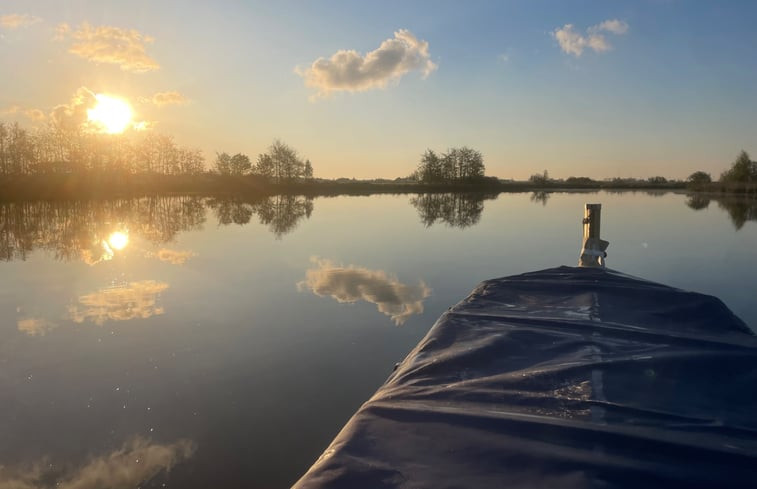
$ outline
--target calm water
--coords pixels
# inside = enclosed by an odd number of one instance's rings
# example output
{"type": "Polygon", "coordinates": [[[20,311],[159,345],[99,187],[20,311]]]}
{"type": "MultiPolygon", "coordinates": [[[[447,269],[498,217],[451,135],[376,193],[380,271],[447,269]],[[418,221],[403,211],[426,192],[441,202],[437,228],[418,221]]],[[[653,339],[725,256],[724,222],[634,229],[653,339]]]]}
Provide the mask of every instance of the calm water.
{"type": "Polygon", "coordinates": [[[577,262],[584,202],[603,203],[602,236],[610,241],[608,265],[626,273],[718,296],[752,327],[757,326],[757,203],[737,200],[709,202],[679,194],[611,193],[521,194],[484,199],[450,195],[314,198],[280,197],[249,203],[190,197],[67,203],[0,204],[0,454],[0,487],[115,487],[288,487],[307,469],[360,404],[369,397],[446,308],[463,298],[482,279],[577,262]]]}

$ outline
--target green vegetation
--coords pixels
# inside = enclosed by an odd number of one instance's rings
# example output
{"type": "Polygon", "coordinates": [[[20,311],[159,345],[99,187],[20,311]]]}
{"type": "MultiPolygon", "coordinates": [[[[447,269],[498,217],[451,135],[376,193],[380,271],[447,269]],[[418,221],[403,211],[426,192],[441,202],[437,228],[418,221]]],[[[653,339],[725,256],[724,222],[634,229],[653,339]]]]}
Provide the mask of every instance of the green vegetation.
{"type": "Polygon", "coordinates": [[[731,168],[721,174],[720,181],[724,183],[752,183],[757,182],[757,162],[752,161],[746,151],[742,151],[732,164],[731,168]]]}
{"type": "Polygon", "coordinates": [[[700,185],[712,183],[712,179],[710,174],[703,171],[698,171],[691,174],[687,179],[687,183],[694,185],[700,185]]]}

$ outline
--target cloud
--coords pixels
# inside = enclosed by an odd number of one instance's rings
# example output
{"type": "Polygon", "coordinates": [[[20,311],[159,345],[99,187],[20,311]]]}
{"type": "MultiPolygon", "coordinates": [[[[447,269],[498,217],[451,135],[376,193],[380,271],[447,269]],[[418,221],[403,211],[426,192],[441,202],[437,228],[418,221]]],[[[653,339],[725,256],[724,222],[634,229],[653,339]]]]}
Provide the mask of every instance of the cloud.
{"type": "MultiPolygon", "coordinates": [[[[68,104],[62,104],[55,107],[51,112],[49,116],[54,125],[58,128],[65,131],[75,131],[81,129],[86,131],[98,133],[103,131],[103,127],[101,123],[89,121],[88,111],[98,105],[97,96],[93,91],[86,87],[82,86],[75,92],[68,104]]],[[[137,130],[143,130],[153,126],[152,122],[133,120],[127,128],[137,130]]]]}
{"type": "Polygon", "coordinates": [[[38,17],[26,14],[9,14],[0,16],[0,26],[7,29],[15,29],[21,27],[26,27],[40,22],[43,20],[38,17]]]}
{"type": "Polygon", "coordinates": [[[71,30],[70,25],[66,23],[60,23],[54,28],[55,34],[52,40],[59,41],[63,41],[70,32],[71,30]]]}
{"type": "Polygon", "coordinates": [[[295,72],[304,78],[305,85],[317,89],[317,96],[324,97],[339,91],[356,92],[386,87],[389,82],[396,81],[411,71],[420,71],[425,78],[438,67],[431,61],[427,42],[419,40],[408,30],[401,29],[394,33],[394,38],[384,40],[377,49],[362,56],[356,50],[341,50],[332,55],[329,59],[319,58],[306,68],[296,67],[295,72]]]}
{"type": "Polygon", "coordinates": [[[42,110],[34,108],[24,108],[18,105],[14,105],[0,111],[0,114],[5,115],[13,115],[20,114],[36,122],[43,121],[46,119],[46,116],[42,110]]]}
{"type": "Polygon", "coordinates": [[[611,20],[607,20],[595,26],[590,27],[589,31],[599,32],[604,31],[619,35],[625,34],[628,30],[629,27],[627,23],[617,19],[613,19],[611,20]]]}
{"type": "Polygon", "coordinates": [[[151,254],[148,256],[155,256],[161,261],[176,265],[180,265],[184,263],[191,258],[197,256],[194,252],[188,250],[184,251],[180,250],[174,250],[163,248],[153,255],[151,254]]]}
{"type": "MultiPolygon", "coordinates": [[[[57,327],[57,325],[44,319],[38,318],[27,318],[17,320],[17,326],[18,330],[27,334],[30,336],[44,336],[49,332],[57,327]]],[[[0,488],[2,488],[1,484],[0,488]]]]}
{"type": "Polygon", "coordinates": [[[185,96],[176,91],[169,91],[167,92],[161,92],[157,93],[152,96],[151,101],[154,105],[158,106],[171,105],[179,105],[188,103],[189,101],[185,96]]]}
{"type": "Polygon", "coordinates": [[[92,293],[80,296],[78,300],[79,304],[69,306],[69,317],[78,324],[88,320],[102,326],[107,320],[125,320],[149,318],[154,315],[160,315],[164,313],[164,309],[157,305],[159,295],[170,286],[166,283],[149,280],[133,282],[124,285],[102,289],[92,293]]]}
{"type": "Polygon", "coordinates": [[[353,266],[338,266],[328,260],[314,258],[310,260],[317,266],[307,270],[305,280],[297,284],[300,291],[306,288],[319,296],[329,296],[341,303],[353,303],[361,300],[377,305],[378,310],[392,319],[396,325],[402,325],[411,315],[423,313],[423,300],[430,295],[431,289],[421,281],[417,286],[403,284],[395,277],[389,275],[382,270],[374,270],[353,266]]]}
{"type": "Polygon", "coordinates": [[[619,35],[625,34],[628,30],[628,24],[617,19],[611,19],[602,22],[587,29],[585,34],[575,30],[573,24],[567,24],[560,28],[552,32],[553,37],[557,40],[561,48],[565,53],[573,55],[577,57],[581,56],[586,49],[590,49],[598,53],[605,52],[611,49],[612,47],[606,38],[604,32],[619,35]]]}
{"type": "Polygon", "coordinates": [[[33,108],[31,109],[25,109],[23,113],[27,117],[35,121],[42,121],[46,119],[46,116],[42,110],[33,108]]]}
{"type": "Polygon", "coordinates": [[[158,444],[141,437],[135,437],[113,452],[93,459],[81,467],[74,469],[65,464],[53,464],[46,457],[30,467],[16,469],[6,466],[0,466],[0,489],[41,489],[51,487],[62,489],[97,489],[101,488],[122,489],[137,487],[142,483],[149,481],[163,471],[169,471],[175,466],[191,457],[196,450],[196,444],[184,438],[170,444],[158,444]]]}
{"type": "Polygon", "coordinates": [[[100,63],[117,64],[124,71],[139,73],[160,69],[158,63],[146,53],[146,44],[152,43],[154,39],[133,29],[124,29],[112,26],[92,26],[87,23],[82,23],[77,30],[73,30],[66,24],[60,24],[56,29],[55,39],[64,40],[70,37],[72,41],[68,51],[89,61],[100,63]]]}
{"type": "Polygon", "coordinates": [[[60,128],[66,130],[72,130],[77,128],[86,123],[88,119],[87,110],[92,108],[97,104],[95,93],[85,87],[80,87],[76,92],[69,103],[56,106],[51,113],[50,117],[53,123],[60,128]]]}

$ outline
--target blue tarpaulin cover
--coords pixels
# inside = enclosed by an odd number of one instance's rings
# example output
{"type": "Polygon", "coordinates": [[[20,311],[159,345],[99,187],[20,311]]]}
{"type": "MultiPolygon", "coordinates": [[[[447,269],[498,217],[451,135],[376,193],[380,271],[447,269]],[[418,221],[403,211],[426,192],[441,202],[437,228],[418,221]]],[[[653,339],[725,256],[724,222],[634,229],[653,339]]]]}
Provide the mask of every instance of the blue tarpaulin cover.
{"type": "Polygon", "coordinates": [[[470,296],[446,312],[370,400],[362,406],[295,488],[528,488],[757,487],[757,337],[718,298],[673,288],[604,269],[562,267],[482,282],[470,296]]]}

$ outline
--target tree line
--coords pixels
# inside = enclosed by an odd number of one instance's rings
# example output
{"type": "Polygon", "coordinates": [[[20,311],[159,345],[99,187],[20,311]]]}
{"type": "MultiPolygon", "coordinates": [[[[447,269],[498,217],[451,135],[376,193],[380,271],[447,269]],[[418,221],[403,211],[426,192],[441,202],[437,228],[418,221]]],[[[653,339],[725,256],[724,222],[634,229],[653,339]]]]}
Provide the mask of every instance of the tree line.
{"type": "MultiPolygon", "coordinates": [[[[149,131],[128,131],[122,134],[111,134],[91,132],[80,126],[51,123],[47,126],[30,131],[15,123],[0,122],[0,176],[101,173],[181,175],[196,175],[206,172],[206,161],[201,149],[179,147],[173,137],[149,131]]],[[[233,155],[223,152],[217,154],[212,171],[222,175],[255,175],[277,182],[289,182],[313,178],[313,167],[310,160],[301,158],[296,150],[279,140],[275,140],[265,153],[259,155],[256,164],[252,164],[248,156],[241,153],[233,155]]]]}
{"type": "MultiPolygon", "coordinates": [[[[746,151],[742,150],[732,163],[730,168],[721,173],[718,183],[728,185],[752,185],[757,183],[757,162],[752,161],[750,157],[746,151]]],[[[687,179],[687,184],[693,188],[703,188],[715,183],[709,173],[702,171],[698,171],[691,174],[687,179]]]]}
{"type": "Polygon", "coordinates": [[[428,149],[422,156],[418,167],[412,176],[415,180],[424,183],[457,183],[481,181],[485,174],[485,167],[482,154],[478,151],[468,147],[464,146],[459,148],[451,148],[446,152],[438,155],[435,151],[428,149]]]}
{"type": "Polygon", "coordinates": [[[0,176],[21,175],[86,173],[99,172],[179,174],[198,174],[205,170],[205,158],[199,149],[180,147],[172,137],[152,132],[132,132],[120,135],[88,132],[76,127],[59,127],[53,124],[31,132],[17,123],[7,124],[0,121],[0,176]]]}
{"type": "Polygon", "coordinates": [[[259,155],[254,166],[249,157],[241,152],[230,156],[227,152],[217,153],[213,170],[222,175],[250,175],[259,176],[280,183],[313,179],[313,168],[309,159],[302,159],[294,148],[277,139],[269,146],[267,152],[259,155]]]}

